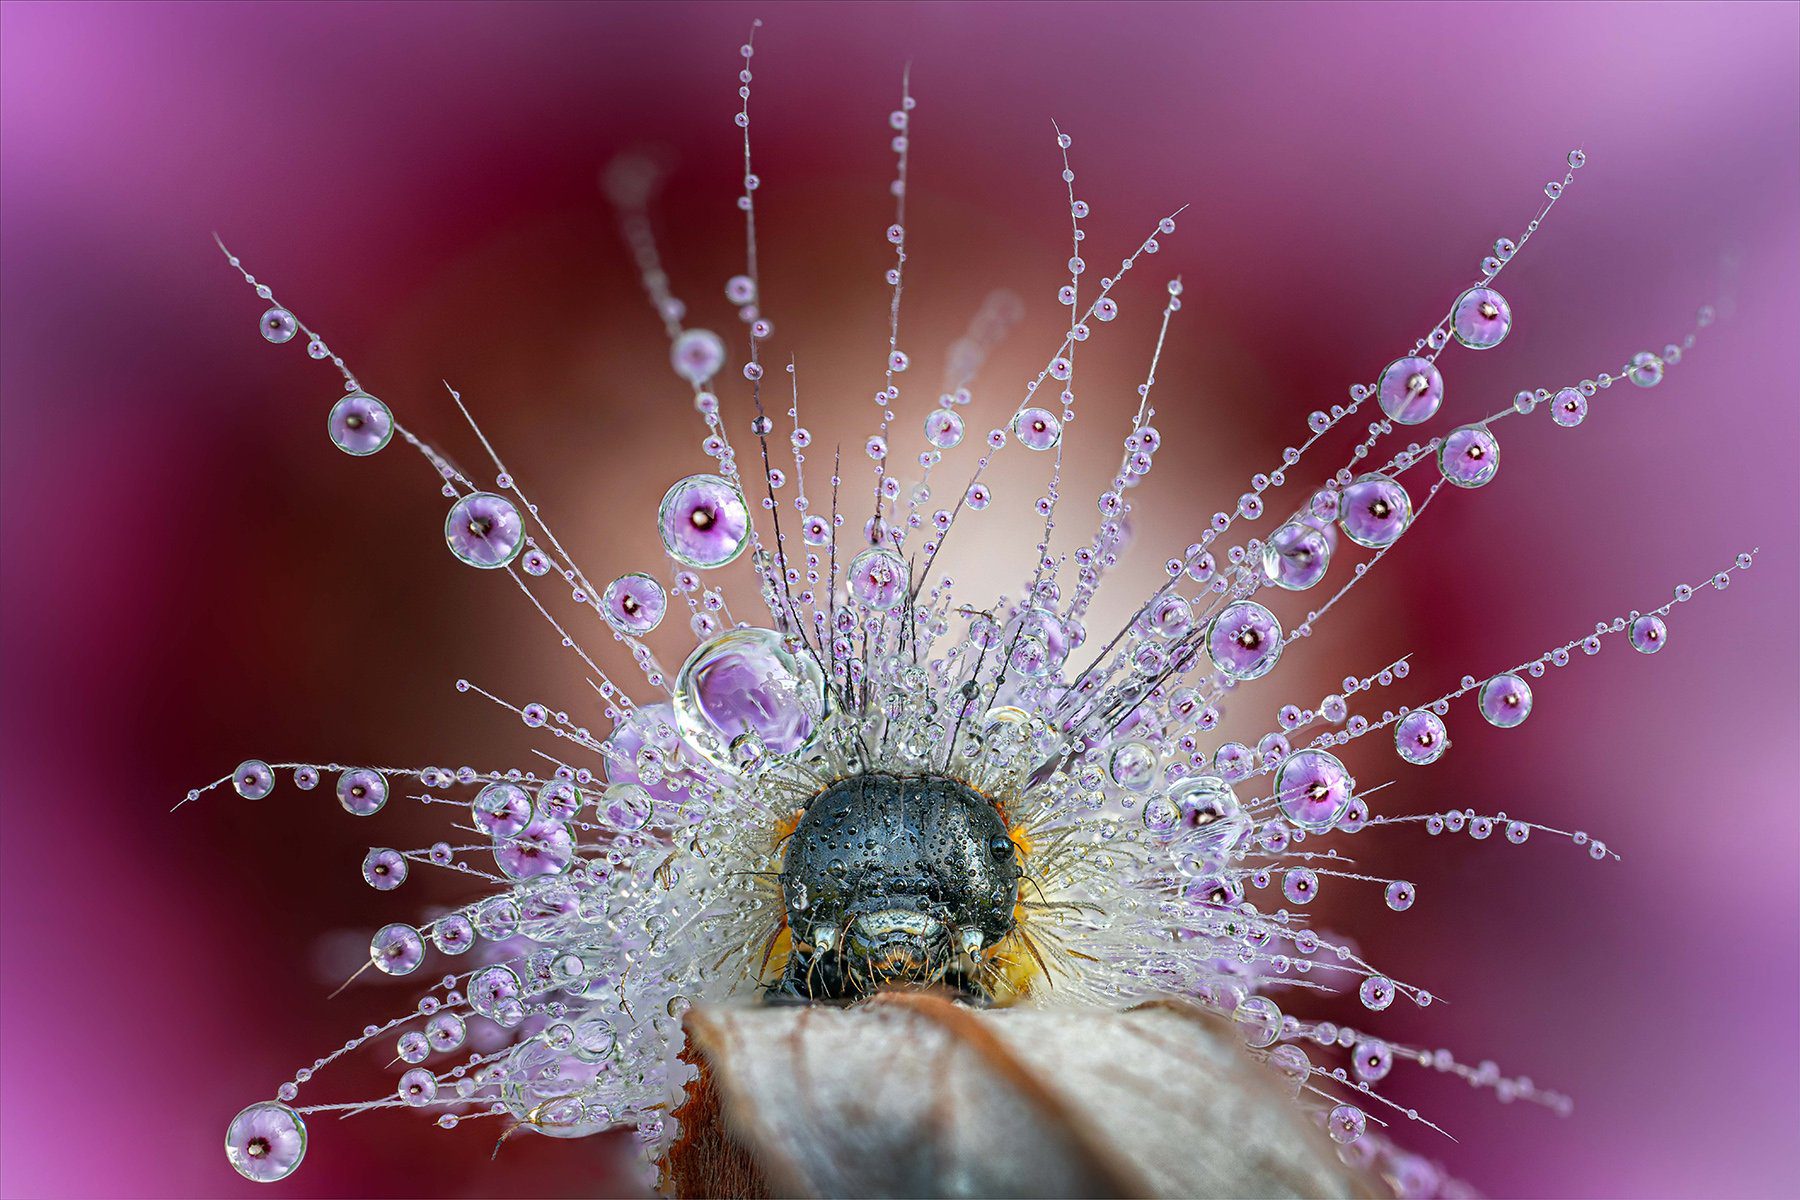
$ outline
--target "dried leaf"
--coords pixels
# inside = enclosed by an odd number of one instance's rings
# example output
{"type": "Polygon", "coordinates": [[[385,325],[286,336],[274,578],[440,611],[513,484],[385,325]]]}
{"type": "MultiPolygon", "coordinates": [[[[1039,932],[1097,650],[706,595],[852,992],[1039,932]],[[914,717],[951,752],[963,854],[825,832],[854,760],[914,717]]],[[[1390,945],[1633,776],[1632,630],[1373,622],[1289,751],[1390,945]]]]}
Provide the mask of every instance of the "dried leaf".
{"type": "Polygon", "coordinates": [[[689,1015],[687,1056],[702,1072],[680,1113],[682,1133],[666,1164],[665,1186],[677,1195],[926,1196],[1357,1196],[1377,1194],[1373,1183],[1342,1166],[1329,1142],[1205,1013],[1174,1003],[1122,1012],[1023,1009],[976,1011],[931,994],[890,994],[857,1008],[710,1008],[689,1015]]]}

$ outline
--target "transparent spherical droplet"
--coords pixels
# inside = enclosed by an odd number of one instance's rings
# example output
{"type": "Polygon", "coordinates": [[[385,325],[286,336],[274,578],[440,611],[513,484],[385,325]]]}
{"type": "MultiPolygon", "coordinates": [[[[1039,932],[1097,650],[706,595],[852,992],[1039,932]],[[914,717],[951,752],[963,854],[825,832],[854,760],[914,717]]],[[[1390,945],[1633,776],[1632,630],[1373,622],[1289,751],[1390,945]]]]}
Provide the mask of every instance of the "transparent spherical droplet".
{"type": "Polygon", "coordinates": [[[470,1008],[479,1015],[492,1018],[510,1001],[516,1001],[522,992],[518,975],[508,966],[498,965],[488,967],[476,972],[469,980],[466,992],[470,1008]]]}
{"type": "Polygon", "coordinates": [[[1182,824],[1181,808],[1171,796],[1154,796],[1145,801],[1141,815],[1144,826],[1152,835],[1165,840],[1172,838],[1180,829],[1182,824]]]}
{"type": "Polygon", "coordinates": [[[1390,1006],[1397,992],[1391,980],[1380,976],[1371,976],[1363,980],[1359,988],[1359,998],[1365,1007],[1374,1011],[1381,1011],[1390,1006]]]}
{"type": "Polygon", "coordinates": [[[1452,312],[1451,330],[1457,341],[1468,348],[1478,350],[1496,347],[1509,333],[1512,319],[1509,304],[1500,293],[1491,288],[1479,286],[1467,290],[1457,300],[1452,312]]]}
{"type": "Polygon", "coordinates": [[[1327,1121],[1327,1127],[1332,1140],[1340,1144],[1347,1145],[1356,1142],[1363,1134],[1366,1127],[1366,1117],[1364,1113],[1352,1106],[1339,1104],[1333,1109],[1327,1121]]]}
{"type": "Polygon", "coordinates": [[[1499,463],[1499,449],[1497,439],[1486,425],[1470,425],[1455,430],[1443,440],[1438,453],[1438,462],[1442,476],[1454,485],[1466,488],[1480,487],[1494,479],[1499,463]]]}
{"type": "Polygon", "coordinates": [[[1635,354],[1632,359],[1629,377],[1634,384],[1640,387],[1653,387],[1660,383],[1664,375],[1665,367],[1664,359],[1651,352],[1646,351],[1635,354]]]}
{"type": "Polygon", "coordinates": [[[666,592],[654,578],[642,573],[628,573],[615,579],[606,587],[601,599],[602,615],[615,630],[635,636],[646,634],[656,629],[665,615],[667,604],[666,592]]]}
{"type": "Polygon", "coordinates": [[[1392,911],[1406,911],[1415,903],[1416,892],[1412,884],[1406,881],[1395,881],[1388,884],[1384,892],[1385,903],[1392,911]]]}
{"type": "Polygon", "coordinates": [[[1155,600],[1146,616],[1149,628],[1159,636],[1170,639],[1179,638],[1191,628],[1193,623],[1192,607],[1185,598],[1175,593],[1169,593],[1155,600]]]}
{"type": "Polygon", "coordinates": [[[653,799],[643,787],[626,782],[609,786],[601,797],[600,807],[607,826],[625,832],[633,832],[644,827],[650,821],[654,808],[653,799]]]}
{"type": "Polygon", "coordinates": [[[991,491],[985,484],[975,483],[970,485],[966,493],[966,503],[970,508],[978,511],[987,508],[991,501],[991,491]]]}
{"type": "Polygon", "coordinates": [[[1306,868],[1291,868],[1283,874],[1283,894],[1290,903],[1304,905],[1316,898],[1319,884],[1316,873],[1306,868]]]}
{"type": "Polygon", "coordinates": [[[1358,1078],[1372,1083],[1379,1081],[1387,1076],[1393,1064],[1393,1053],[1389,1044],[1371,1039],[1365,1039],[1356,1043],[1351,1055],[1353,1070],[1358,1078]]]}
{"type": "Polygon", "coordinates": [[[1324,532],[1305,522],[1295,521],[1282,526],[1269,536],[1262,549],[1262,567],[1264,576],[1268,581],[1288,590],[1303,590],[1317,584],[1328,571],[1333,545],[1324,532]]]}
{"type": "Polygon", "coordinates": [[[1530,714],[1533,702],[1532,691],[1526,680],[1516,674],[1504,673],[1491,678],[1484,683],[1479,691],[1478,706],[1483,716],[1490,724],[1502,728],[1512,728],[1522,723],[1530,714]]]}
{"type": "Polygon", "coordinates": [[[388,891],[400,886],[408,876],[408,863],[404,856],[390,848],[372,848],[365,857],[362,868],[362,873],[366,883],[377,890],[388,891]]]}
{"type": "Polygon", "coordinates": [[[1275,796],[1280,809],[1289,822],[1303,829],[1321,832],[1332,828],[1348,809],[1355,785],[1354,780],[1341,760],[1329,752],[1314,748],[1307,748],[1295,752],[1282,761],[1275,778],[1275,796]]]}
{"type": "Polygon", "coordinates": [[[732,629],[699,645],[678,672],[673,699],[677,720],[685,740],[716,765],[734,770],[729,748],[734,737],[753,731],[772,754],[786,755],[809,746],[821,731],[825,709],[824,675],[809,656],[790,653],[779,634],[767,629],[732,629]]]}
{"type": "Polygon", "coordinates": [[[1442,376],[1435,364],[1423,357],[1407,356],[1390,363],[1382,372],[1377,389],[1380,405],[1389,418],[1401,424],[1418,424],[1434,416],[1443,402],[1444,388],[1442,376]]]}
{"type": "Polygon", "coordinates": [[[703,385],[715,376],[724,365],[726,358],[726,349],[721,337],[705,329],[687,329],[675,339],[671,348],[671,364],[678,375],[695,386],[703,385]]]}
{"type": "Polygon", "coordinates": [[[1024,610],[1014,617],[1000,636],[1000,648],[1009,655],[1009,661],[1014,669],[1031,678],[1042,678],[1054,674],[1066,659],[1069,648],[1066,628],[1052,611],[1035,607],[1024,610]]]}
{"type": "Polygon", "coordinates": [[[1060,442],[1062,434],[1061,422],[1055,415],[1045,409],[1033,407],[1020,411],[1014,419],[1014,429],[1020,443],[1030,450],[1043,451],[1053,448],[1060,442]]]}
{"type": "Polygon", "coordinates": [[[1633,648],[1642,653],[1651,654],[1659,652],[1666,643],[1667,633],[1666,625],[1662,618],[1654,615],[1645,615],[1635,619],[1629,626],[1628,638],[1633,648]]]}
{"type": "Polygon", "coordinates": [[[454,1012],[440,1012],[429,1019],[425,1026],[425,1035],[433,1050],[440,1053],[454,1051],[463,1045],[466,1035],[466,1023],[460,1015],[454,1012]]]}
{"type": "Polygon", "coordinates": [[[370,942],[370,959],[381,972],[392,975],[404,975],[416,970],[423,960],[424,942],[418,930],[409,924],[393,923],[381,927],[370,942]]]}
{"type": "Polygon", "coordinates": [[[568,830],[561,822],[539,818],[533,820],[515,836],[497,840],[494,851],[495,862],[509,879],[522,880],[559,874],[566,870],[574,855],[573,840],[568,830]]]}
{"type": "Polygon", "coordinates": [[[1216,749],[1213,757],[1215,768],[1226,781],[1237,782],[1247,778],[1255,768],[1255,754],[1250,748],[1239,742],[1226,742],[1216,749]]]}
{"type": "Polygon", "coordinates": [[[443,954],[454,956],[467,952],[474,944],[476,935],[472,922],[458,912],[444,916],[432,924],[432,940],[435,947],[443,954]]]}
{"type": "Polygon", "coordinates": [[[1179,812],[1182,833],[1180,837],[1182,849],[1206,858],[1223,858],[1231,853],[1249,830],[1251,820],[1243,813],[1231,785],[1218,776],[1206,775],[1182,779],[1171,790],[1169,797],[1179,812]]]}
{"type": "Polygon", "coordinates": [[[336,792],[341,806],[353,815],[368,816],[378,812],[386,803],[389,791],[387,781],[380,773],[370,769],[354,769],[341,774],[337,783],[336,792]]]}
{"type": "Polygon", "coordinates": [[[847,572],[847,586],[851,596],[866,607],[886,612],[898,606],[907,596],[910,580],[907,562],[894,550],[878,547],[862,551],[852,561],[847,572]]]}
{"type": "Polygon", "coordinates": [[[231,1165],[245,1178],[259,1182],[274,1182],[290,1176],[304,1158],[307,1138],[306,1126],[299,1113],[285,1104],[269,1101],[250,1105],[238,1113],[228,1125],[224,1148],[231,1165]]]}
{"type": "Polygon", "coordinates": [[[540,1036],[517,1044],[508,1056],[502,1078],[501,1095],[508,1111],[518,1120],[527,1121],[536,1133],[569,1138],[586,1136],[612,1123],[601,1110],[583,1101],[611,1065],[586,1058],[569,1048],[559,1049],[540,1036]]]}
{"type": "Polygon", "coordinates": [[[293,775],[294,784],[298,790],[309,791],[316,787],[320,778],[320,773],[316,767],[308,765],[295,768],[293,775]]]}
{"type": "Polygon", "coordinates": [[[927,442],[941,450],[951,449],[960,444],[964,435],[964,424],[960,415],[949,409],[939,408],[931,411],[924,420],[924,430],[927,442]]]}
{"type": "Polygon", "coordinates": [[[280,307],[271,307],[262,316],[260,324],[261,333],[268,342],[275,344],[282,344],[291,340],[299,330],[299,324],[292,313],[280,307]]]}
{"type": "Polygon", "coordinates": [[[756,301],[756,284],[748,275],[735,275],[728,280],[724,288],[726,297],[734,306],[741,307],[756,301]]]}
{"type": "Polygon", "coordinates": [[[410,1029],[399,1037],[396,1044],[396,1054],[400,1060],[413,1064],[423,1062],[431,1053],[430,1043],[422,1032],[410,1029]]]}
{"type": "Polygon", "coordinates": [[[505,568],[517,557],[524,545],[525,530],[519,512],[510,500],[492,493],[477,492],[461,498],[452,507],[446,519],[444,529],[446,541],[452,553],[462,562],[483,569],[505,568]]]}
{"type": "Polygon", "coordinates": [[[1398,539],[1411,522],[1413,512],[1408,493],[1399,481],[1371,473],[1354,481],[1343,490],[1340,501],[1339,526],[1350,540],[1371,549],[1385,548],[1398,539]]]}
{"type": "Polygon", "coordinates": [[[1142,742],[1134,741],[1125,741],[1113,748],[1108,760],[1108,775],[1114,784],[1129,791],[1142,791],[1151,785],[1156,775],[1157,758],[1155,752],[1142,742]]]}
{"type": "Polygon", "coordinates": [[[695,474],[679,481],[668,490],[659,509],[659,527],[666,552],[677,561],[696,568],[715,568],[735,560],[748,544],[749,519],[747,506],[741,492],[728,481],[714,474],[695,474]]]}
{"type": "Polygon", "coordinates": [[[1425,765],[1437,761],[1450,746],[1444,722],[1437,714],[1427,709],[1418,709],[1405,714],[1395,725],[1395,741],[1397,751],[1404,760],[1415,765],[1425,765]]]}
{"type": "Polygon", "coordinates": [[[1282,651],[1282,631],[1279,623],[1270,611],[1254,601],[1240,600],[1227,606],[1215,617],[1206,634],[1206,646],[1211,659],[1220,671],[1232,679],[1247,681],[1266,675],[1276,664],[1282,651]]]}
{"type": "Polygon", "coordinates": [[[378,452],[388,444],[393,434],[394,424],[388,405],[373,396],[359,391],[345,395],[334,404],[328,416],[328,432],[334,444],[352,456],[366,456],[378,452]]]}
{"type": "Polygon", "coordinates": [[[1582,423],[1588,413],[1588,401],[1577,388],[1563,388],[1556,393],[1551,402],[1552,420],[1561,427],[1573,427],[1582,423]]]}
{"type": "Polygon", "coordinates": [[[474,799],[471,806],[474,823],[484,833],[493,838],[511,837],[521,832],[531,820],[533,810],[530,797],[524,789],[512,783],[498,782],[484,786],[474,799]]]}
{"type": "Polygon", "coordinates": [[[534,812],[541,818],[561,822],[570,821],[585,805],[585,798],[581,790],[573,783],[565,779],[552,779],[538,789],[534,812]]]}
{"type": "Polygon", "coordinates": [[[255,758],[240,763],[234,772],[232,780],[234,790],[242,797],[248,799],[263,799],[272,792],[274,784],[274,773],[267,763],[255,758]]]}
{"type": "Polygon", "coordinates": [[[1297,1097],[1310,1077],[1312,1068],[1305,1050],[1294,1043],[1283,1043],[1271,1051],[1267,1061],[1269,1066],[1283,1083],[1289,1094],[1297,1097]]]}
{"type": "Polygon", "coordinates": [[[1280,1036],[1282,1025],[1282,1013],[1274,1001],[1265,996],[1257,995],[1245,998],[1236,1007],[1232,1014],[1232,1019],[1245,1043],[1254,1048],[1262,1048],[1272,1045],[1280,1036]]]}
{"type": "Polygon", "coordinates": [[[438,1084],[436,1078],[430,1070],[422,1068],[415,1068],[403,1073],[398,1083],[398,1095],[408,1106],[421,1107],[431,1104],[437,1098],[438,1084]]]}

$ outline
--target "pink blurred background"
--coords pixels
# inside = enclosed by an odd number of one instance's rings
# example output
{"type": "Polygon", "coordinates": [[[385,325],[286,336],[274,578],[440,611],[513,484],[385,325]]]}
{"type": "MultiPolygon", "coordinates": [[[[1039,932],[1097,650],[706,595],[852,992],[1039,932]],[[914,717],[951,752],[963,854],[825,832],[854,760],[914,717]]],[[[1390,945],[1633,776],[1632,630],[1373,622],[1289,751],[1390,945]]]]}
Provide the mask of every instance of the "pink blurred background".
{"type": "MultiPolygon", "coordinates": [[[[1576,431],[1537,416],[1500,425],[1506,468],[1484,493],[1450,496],[1294,659],[1309,688],[1416,650],[1403,702],[1511,664],[1762,546],[1756,569],[1674,613],[1669,649],[1648,662],[1615,645],[1542,683],[1534,720],[1508,734],[1452,712],[1453,753],[1427,773],[1366,748],[1358,774],[1400,777],[1386,812],[1468,805],[1596,832],[1625,857],[1605,866],[1550,838],[1516,848],[1400,832],[1354,846],[1369,868],[1417,880],[1420,904],[1400,917],[1357,895],[1337,912],[1370,954],[1448,1002],[1388,1015],[1387,1032],[1497,1062],[1578,1097],[1566,1121],[1400,1068],[1390,1087],[1457,1135],[1408,1139],[1493,1195],[1778,1195],[1800,1190],[1800,896],[1796,793],[1796,455],[1800,453],[1800,9],[1792,5],[1422,6],[60,6],[13,3],[0,10],[5,761],[0,1190],[8,1195],[248,1195],[219,1150],[229,1115],[411,993],[362,985],[326,1002],[345,945],[451,891],[429,881],[378,896],[355,879],[366,846],[429,841],[402,805],[360,823],[285,784],[260,806],[224,794],[170,816],[173,801],[244,757],[491,766],[525,761],[524,730],[450,690],[464,674],[515,697],[579,704],[586,685],[504,586],[459,567],[437,545],[442,500],[405,450],[352,462],[322,437],[330,372],[255,335],[259,305],[209,244],[215,229],[415,427],[475,459],[436,382],[455,382],[593,575],[648,563],[653,504],[674,476],[700,467],[697,429],[595,187],[595,169],[619,150],[649,146],[675,166],[662,222],[675,284],[704,324],[729,322],[718,285],[739,268],[735,49],[760,15],[754,107],[764,279],[777,359],[796,352],[814,430],[859,447],[885,346],[890,111],[908,60],[915,93],[903,439],[935,396],[942,351],[997,283],[1026,299],[1026,321],[978,388],[977,432],[1054,344],[1068,223],[1049,120],[1071,133],[1093,264],[1110,264],[1166,210],[1192,205],[1085,355],[1068,495],[1091,496],[1109,472],[1167,274],[1187,283],[1159,382],[1162,466],[1139,493],[1134,579],[1142,584],[1326,405],[1412,343],[1501,233],[1515,236],[1573,145],[1590,165],[1503,281],[1518,323],[1500,351],[1446,358],[1452,421],[1494,410],[1519,387],[1573,382],[1682,333],[1735,254],[1734,310],[1655,391],[1613,388],[1576,431]]],[[[619,1186],[608,1144],[442,1132],[407,1114],[319,1121],[292,1195],[593,1195],[619,1186]]],[[[959,570],[974,579],[1023,518],[999,515],[959,570]]],[[[327,1100],[392,1086],[369,1068],[327,1100]]],[[[1002,588],[1028,565],[988,566],[1002,588]]]]}

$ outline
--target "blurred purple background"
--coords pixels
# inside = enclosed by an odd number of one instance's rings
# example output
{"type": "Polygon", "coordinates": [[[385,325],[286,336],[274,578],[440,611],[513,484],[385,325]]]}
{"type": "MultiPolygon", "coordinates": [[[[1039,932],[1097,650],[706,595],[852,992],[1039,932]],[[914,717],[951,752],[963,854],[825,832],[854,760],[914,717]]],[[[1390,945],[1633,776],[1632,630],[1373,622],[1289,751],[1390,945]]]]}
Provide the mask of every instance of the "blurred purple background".
{"type": "MultiPolygon", "coordinates": [[[[1423,6],[62,6],[13,3],[0,10],[5,758],[0,1188],[6,1195],[246,1195],[219,1150],[229,1115],[411,993],[361,985],[326,1002],[344,941],[453,893],[426,882],[378,896],[355,879],[366,846],[429,841],[402,806],[360,823],[285,784],[260,806],[224,794],[170,816],[176,798],[244,758],[504,765],[525,760],[524,730],[450,690],[465,674],[512,696],[579,704],[586,685],[506,588],[457,566],[438,546],[441,498],[405,450],[352,462],[322,437],[330,371],[255,336],[259,305],[209,243],[215,229],[415,427],[475,458],[436,381],[463,387],[514,467],[597,576],[648,562],[653,505],[671,478],[699,467],[698,434],[593,181],[610,155],[647,145],[675,166],[662,222],[676,287],[715,328],[730,321],[718,285],[738,268],[736,46],[760,15],[754,106],[764,280],[777,360],[796,351],[815,430],[860,446],[885,345],[890,110],[908,60],[916,95],[907,304],[904,438],[935,395],[942,350],[997,283],[1023,295],[1028,317],[978,391],[977,431],[1054,344],[1068,223],[1049,120],[1071,133],[1093,264],[1107,264],[1177,204],[1193,205],[1083,358],[1083,420],[1072,432],[1070,496],[1091,496],[1109,471],[1166,275],[1187,281],[1158,388],[1164,465],[1138,494],[1138,585],[1302,431],[1305,416],[1412,344],[1501,234],[1516,236],[1573,145],[1590,156],[1569,196],[1503,279],[1518,324],[1499,352],[1448,356],[1449,421],[1493,411],[1519,387],[1571,383],[1681,334],[1735,255],[1735,307],[1658,389],[1604,392],[1575,431],[1537,416],[1500,425],[1506,467],[1483,493],[1450,496],[1294,659],[1316,688],[1416,649],[1402,702],[1516,662],[1762,546],[1756,569],[1675,613],[1667,652],[1646,662],[1617,644],[1540,684],[1535,719],[1508,734],[1452,712],[1453,753],[1427,773],[1369,746],[1352,767],[1399,780],[1385,812],[1467,805],[1596,832],[1625,856],[1608,865],[1547,837],[1518,848],[1399,832],[1355,845],[1367,867],[1418,881],[1420,905],[1398,917],[1358,894],[1334,912],[1377,960],[1448,1002],[1389,1015],[1386,1031],[1499,1063],[1578,1097],[1566,1121],[1400,1067],[1389,1087],[1458,1137],[1406,1136],[1493,1195],[1776,1195],[1800,1190],[1797,688],[1796,454],[1800,454],[1800,8],[1790,5],[1423,6]]],[[[320,1121],[291,1195],[595,1194],[616,1187],[608,1145],[442,1132],[407,1114],[320,1121]]],[[[967,573],[1018,528],[996,516],[967,573]]],[[[392,1086],[370,1067],[324,1100],[392,1086]]]]}

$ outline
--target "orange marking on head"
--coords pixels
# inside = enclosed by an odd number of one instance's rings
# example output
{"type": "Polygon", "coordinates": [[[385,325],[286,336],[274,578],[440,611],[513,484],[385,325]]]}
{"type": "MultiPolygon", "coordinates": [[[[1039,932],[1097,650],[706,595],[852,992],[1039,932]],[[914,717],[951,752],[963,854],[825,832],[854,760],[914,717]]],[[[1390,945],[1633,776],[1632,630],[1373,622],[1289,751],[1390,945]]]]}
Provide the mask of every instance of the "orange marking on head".
{"type": "Polygon", "coordinates": [[[775,844],[780,845],[792,836],[803,818],[805,810],[801,808],[794,811],[790,816],[779,821],[775,827],[775,844]]]}
{"type": "Polygon", "coordinates": [[[772,983],[780,979],[784,973],[793,948],[792,935],[784,920],[781,926],[768,942],[759,972],[759,982],[766,984],[772,983]]]}

